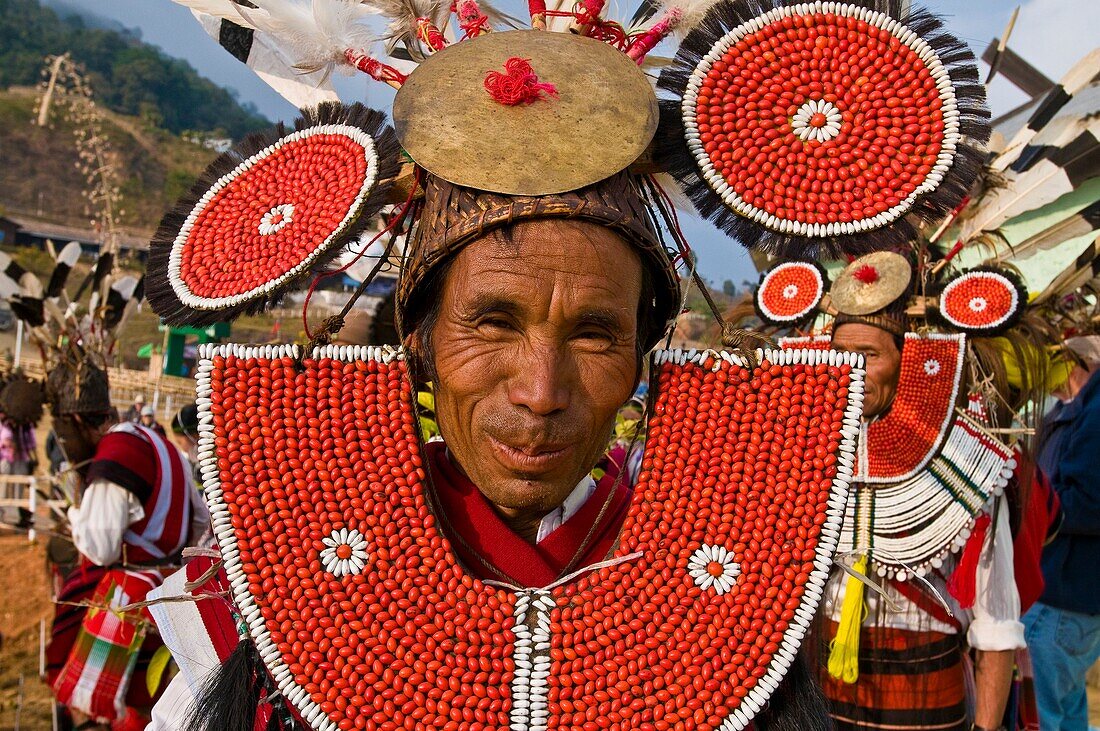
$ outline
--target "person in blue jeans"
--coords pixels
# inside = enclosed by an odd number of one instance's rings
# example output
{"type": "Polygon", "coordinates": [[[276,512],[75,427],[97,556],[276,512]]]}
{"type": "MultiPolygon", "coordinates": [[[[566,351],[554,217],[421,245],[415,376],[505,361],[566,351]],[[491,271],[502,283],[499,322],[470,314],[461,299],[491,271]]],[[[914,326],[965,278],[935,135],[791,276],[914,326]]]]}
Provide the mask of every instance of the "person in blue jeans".
{"type": "Polygon", "coordinates": [[[1060,498],[1064,517],[1060,532],[1043,551],[1042,566],[1045,587],[1040,599],[1023,618],[1026,638],[1033,665],[1036,697],[1042,731],[1085,731],[1088,727],[1086,672],[1100,657],[1100,584],[1097,567],[1100,563],[1100,336],[1070,338],[1066,343],[1068,355],[1077,361],[1059,401],[1045,419],[1038,461],[1060,498]]]}

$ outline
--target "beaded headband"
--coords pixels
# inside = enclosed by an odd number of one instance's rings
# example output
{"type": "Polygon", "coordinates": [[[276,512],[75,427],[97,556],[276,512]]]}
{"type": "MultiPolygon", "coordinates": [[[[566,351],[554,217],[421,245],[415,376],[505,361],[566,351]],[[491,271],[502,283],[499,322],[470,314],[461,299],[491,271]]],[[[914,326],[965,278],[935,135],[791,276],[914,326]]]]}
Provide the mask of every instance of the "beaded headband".
{"type": "Polygon", "coordinates": [[[834,330],[844,324],[863,324],[883,330],[891,335],[899,338],[904,336],[909,330],[908,319],[904,317],[904,313],[897,317],[891,313],[880,312],[875,314],[865,315],[851,315],[843,313],[838,314],[833,323],[834,330]]]}

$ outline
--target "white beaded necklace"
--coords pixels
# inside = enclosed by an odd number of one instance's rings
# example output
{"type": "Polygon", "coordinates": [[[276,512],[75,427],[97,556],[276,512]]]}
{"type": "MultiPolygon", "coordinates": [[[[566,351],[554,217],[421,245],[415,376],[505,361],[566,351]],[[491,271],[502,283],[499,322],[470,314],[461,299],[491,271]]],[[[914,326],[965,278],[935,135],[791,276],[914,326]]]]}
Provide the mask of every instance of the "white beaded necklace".
{"type": "Polygon", "coordinates": [[[888,485],[857,485],[847,505],[839,543],[839,552],[869,553],[877,574],[901,581],[907,580],[912,572],[922,576],[941,567],[944,559],[962,548],[970,534],[976,517],[991,498],[1002,493],[1016,466],[1012,451],[963,417],[957,416],[939,452],[923,470],[908,479],[888,485]]]}

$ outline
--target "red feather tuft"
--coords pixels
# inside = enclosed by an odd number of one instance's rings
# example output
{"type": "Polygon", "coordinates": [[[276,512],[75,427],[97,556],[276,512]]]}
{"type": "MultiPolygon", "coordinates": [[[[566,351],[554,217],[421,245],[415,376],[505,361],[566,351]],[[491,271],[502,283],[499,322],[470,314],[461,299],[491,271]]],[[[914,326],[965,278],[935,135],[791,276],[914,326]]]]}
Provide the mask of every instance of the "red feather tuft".
{"type": "Polygon", "coordinates": [[[879,274],[876,268],[868,264],[864,264],[856,269],[853,273],[853,276],[859,281],[865,284],[874,284],[879,278],[879,274]]]}

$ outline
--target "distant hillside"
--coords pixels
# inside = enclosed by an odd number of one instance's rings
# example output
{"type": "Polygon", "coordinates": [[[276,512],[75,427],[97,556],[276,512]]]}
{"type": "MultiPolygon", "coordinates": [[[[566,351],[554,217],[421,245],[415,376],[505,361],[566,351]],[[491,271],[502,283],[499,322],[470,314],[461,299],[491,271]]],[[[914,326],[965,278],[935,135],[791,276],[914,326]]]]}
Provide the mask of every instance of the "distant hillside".
{"type": "Polygon", "coordinates": [[[228,91],[201,77],[187,62],[171,58],[126,31],[89,26],[79,15],[62,16],[34,0],[0,0],[0,89],[15,85],[32,86],[39,82],[41,69],[46,55],[70,52],[73,59],[84,66],[98,102],[117,113],[141,117],[178,134],[190,130],[220,133],[237,139],[271,124],[250,104],[240,104],[228,91]]]}
{"type": "MultiPolygon", "coordinates": [[[[33,123],[36,94],[32,89],[19,88],[0,92],[0,211],[37,217],[68,225],[87,226],[88,217],[83,196],[84,181],[76,166],[77,157],[72,126],[55,114],[49,127],[41,128],[33,123]]],[[[121,186],[121,225],[143,234],[150,233],[176,198],[185,192],[204,168],[216,156],[214,152],[151,125],[142,119],[105,112],[104,131],[117,158],[117,177],[121,186]]]]}

